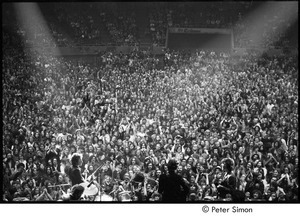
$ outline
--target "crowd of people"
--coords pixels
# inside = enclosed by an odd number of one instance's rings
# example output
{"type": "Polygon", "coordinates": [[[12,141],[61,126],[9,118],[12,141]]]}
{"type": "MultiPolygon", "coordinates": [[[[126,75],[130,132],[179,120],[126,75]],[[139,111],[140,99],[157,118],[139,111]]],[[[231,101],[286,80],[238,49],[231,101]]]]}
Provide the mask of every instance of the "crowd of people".
{"type": "MultiPolygon", "coordinates": [[[[51,7],[45,5],[41,8],[45,15],[48,28],[33,17],[26,21],[28,25],[21,26],[15,18],[11,20],[9,11],[4,10],[2,51],[3,163],[3,201],[64,201],[67,195],[87,201],[116,201],[159,202],[164,200],[162,185],[170,189],[168,178],[162,181],[160,177],[183,177],[184,201],[259,201],[288,202],[299,201],[298,196],[298,56],[277,56],[259,55],[251,52],[239,57],[229,53],[204,50],[188,51],[176,51],[165,49],[162,56],[154,56],[150,51],[140,51],[138,47],[129,53],[116,53],[108,51],[99,54],[101,60],[94,64],[52,56],[46,52],[23,49],[25,45],[40,46],[74,46],[78,44],[112,42],[122,45],[137,45],[139,41],[137,21],[138,17],[134,7],[118,8],[108,3],[72,5],[67,9],[65,2],[51,7]],[[83,158],[78,170],[90,187],[75,186],[69,181],[73,155],[78,154],[83,158]],[[171,161],[177,165],[168,166],[171,161]]],[[[245,32],[251,31],[251,20],[243,19],[252,3],[236,3],[240,7],[220,3],[200,5],[156,3],[149,10],[149,25],[152,41],[156,45],[165,44],[167,27],[235,27],[235,43],[242,47],[252,46],[245,32]],[[220,13],[214,13],[217,7],[220,13]]],[[[263,19],[270,24],[271,36],[263,31],[263,45],[269,47],[281,40],[278,28],[273,26],[287,22],[271,13],[263,19]]]]}
{"type": "Polygon", "coordinates": [[[294,20],[297,13],[296,4],[292,3],[274,3],[256,2],[216,2],[212,3],[204,2],[190,3],[182,2],[180,3],[155,3],[151,9],[149,17],[150,23],[150,28],[153,43],[159,45],[164,45],[166,40],[167,29],[171,27],[192,28],[225,28],[232,29],[234,33],[234,41],[235,47],[265,47],[291,46],[291,43],[285,33],[295,29],[294,20]],[[290,12],[289,16],[285,15],[290,12]],[[287,31],[283,31],[286,27],[287,31]]]}
{"type": "Polygon", "coordinates": [[[43,22],[37,22],[34,16],[30,20],[30,16],[27,17],[28,27],[22,25],[13,13],[14,9],[4,10],[4,22],[15,25],[21,37],[27,37],[27,44],[33,45],[54,46],[97,45],[111,44],[132,46],[141,43],[141,35],[137,33],[142,29],[141,32],[147,32],[150,36],[151,43],[155,46],[161,46],[165,45],[167,37],[167,29],[171,27],[202,28],[226,28],[233,29],[235,47],[251,47],[290,46],[290,42],[282,29],[286,28],[290,30],[294,30],[293,20],[297,13],[296,8],[290,3],[271,3],[267,6],[259,2],[219,2],[173,3],[161,2],[159,3],[151,3],[145,13],[137,16],[139,8],[132,4],[123,4],[119,6],[115,3],[61,3],[57,4],[49,3],[40,4],[39,7],[44,16],[45,21],[48,25],[48,30],[43,22]],[[146,16],[148,21],[144,26],[137,26],[138,20],[144,18],[140,16],[146,16]],[[257,16],[257,10],[261,7],[268,7],[266,12],[261,12],[262,15],[257,16]],[[290,12],[289,16],[284,15],[293,7],[294,11],[290,12]],[[28,39],[28,34],[35,35],[28,39]],[[52,37],[47,36],[49,30],[52,37]],[[258,42],[256,38],[263,39],[258,42]],[[10,19],[13,15],[15,19],[10,19]]]}
{"type": "Polygon", "coordinates": [[[95,66],[31,51],[17,50],[15,47],[3,50],[2,68],[3,80],[3,201],[29,200],[34,201],[51,201],[61,200],[64,194],[70,190],[68,172],[71,165],[71,158],[74,153],[81,153],[83,162],[81,168],[82,175],[87,180],[98,183],[97,195],[86,195],[84,200],[103,201],[161,201],[162,196],[159,192],[159,177],[163,174],[168,174],[167,163],[174,158],[179,166],[175,172],[181,176],[188,187],[187,201],[232,201],[235,196],[233,192],[221,195],[218,187],[224,178],[224,159],[230,159],[232,163],[232,174],[235,176],[233,190],[244,195],[246,201],[298,201],[298,66],[297,57],[289,56],[268,57],[250,54],[238,59],[228,53],[199,50],[195,52],[183,52],[166,50],[163,59],[163,68],[159,63],[159,58],[149,53],[135,50],[129,54],[103,53],[101,62],[95,66]]]}
{"type": "Polygon", "coordinates": [[[262,5],[262,9],[258,8],[259,12],[255,11],[250,15],[239,13],[238,20],[234,25],[235,47],[261,47],[265,48],[276,47],[286,47],[295,46],[295,42],[291,39],[290,35],[296,34],[297,30],[297,23],[295,17],[297,13],[296,5],[292,2],[286,3],[280,2],[274,3],[267,3],[264,5],[262,5]]]}
{"type": "MultiPolygon", "coordinates": [[[[102,45],[110,43],[121,45],[133,45],[137,43],[136,34],[136,20],[134,10],[126,7],[126,4],[119,8],[116,4],[110,3],[84,3],[76,4],[62,3],[55,6],[54,15],[51,16],[58,18],[58,22],[54,22],[59,26],[60,25],[66,27],[65,34],[70,33],[76,44],[98,44],[102,45]]],[[[50,7],[49,13],[53,12],[50,7]]]]}

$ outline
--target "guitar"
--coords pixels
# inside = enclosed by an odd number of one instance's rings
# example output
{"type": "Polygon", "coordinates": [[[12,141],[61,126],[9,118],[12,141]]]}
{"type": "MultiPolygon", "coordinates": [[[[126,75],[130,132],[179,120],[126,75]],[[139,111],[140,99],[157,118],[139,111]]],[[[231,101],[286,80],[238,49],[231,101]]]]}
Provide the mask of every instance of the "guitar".
{"type": "Polygon", "coordinates": [[[85,182],[78,184],[83,187],[84,187],[85,190],[84,191],[82,197],[87,196],[93,196],[97,194],[100,188],[99,184],[95,181],[94,181],[93,177],[95,173],[105,165],[104,163],[98,167],[90,176],[85,179],[85,182]]]}

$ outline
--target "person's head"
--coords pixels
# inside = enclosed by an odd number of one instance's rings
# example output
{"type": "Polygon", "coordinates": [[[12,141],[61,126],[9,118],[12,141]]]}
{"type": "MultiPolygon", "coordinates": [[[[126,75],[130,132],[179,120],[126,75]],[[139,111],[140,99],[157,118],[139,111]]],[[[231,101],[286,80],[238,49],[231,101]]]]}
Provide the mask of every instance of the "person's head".
{"type": "Polygon", "coordinates": [[[295,167],[298,168],[299,158],[295,158],[295,167]]]}
{"type": "Polygon", "coordinates": [[[187,163],[189,164],[186,164],[186,170],[189,171],[190,171],[192,167],[191,164],[187,163]]]}
{"type": "Polygon", "coordinates": [[[262,195],[260,191],[259,190],[255,190],[253,193],[253,198],[256,199],[261,199],[261,195],[262,195]]]}
{"type": "Polygon", "coordinates": [[[284,175],[285,174],[289,174],[290,172],[290,168],[286,166],[285,166],[283,170],[284,175]]]}
{"type": "Polygon", "coordinates": [[[12,155],[9,151],[9,154],[8,152],[6,156],[7,158],[8,159],[12,159],[12,155]]]}
{"type": "Polygon", "coordinates": [[[155,172],[156,177],[160,177],[161,173],[161,170],[156,170],[156,174],[155,172]]]}
{"type": "Polygon", "coordinates": [[[272,192],[270,188],[268,188],[266,192],[266,196],[269,197],[271,196],[272,192]]]}
{"type": "Polygon", "coordinates": [[[193,183],[195,183],[196,178],[195,174],[191,174],[190,178],[190,182],[193,183]]]}
{"type": "Polygon", "coordinates": [[[161,148],[161,144],[159,143],[157,143],[155,148],[156,150],[160,150],[161,148]]]}
{"type": "Polygon", "coordinates": [[[191,165],[193,165],[194,159],[195,158],[189,157],[187,163],[191,165]]]}
{"type": "Polygon", "coordinates": [[[233,163],[230,159],[226,159],[224,162],[224,169],[227,173],[231,173],[233,169],[233,163]]]}
{"type": "Polygon", "coordinates": [[[176,160],[172,159],[170,161],[169,159],[168,166],[168,170],[171,174],[171,172],[175,172],[175,171],[177,168],[177,164],[176,160]]]}
{"type": "Polygon", "coordinates": [[[47,167],[46,171],[47,175],[48,175],[52,174],[52,170],[51,167],[47,167]]]}
{"type": "Polygon", "coordinates": [[[16,137],[14,141],[14,142],[16,146],[19,145],[19,141],[16,137]]]}
{"type": "Polygon", "coordinates": [[[149,162],[147,166],[148,169],[151,170],[153,169],[153,165],[152,162],[149,162]]]}
{"type": "Polygon", "coordinates": [[[161,201],[161,197],[159,193],[154,193],[152,196],[154,202],[158,202],[161,201]]]}
{"type": "Polygon", "coordinates": [[[197,201],[198,198],[196,194],[195,193],[191,193],[189,196],[189,201],[197,201]]]}
{"type": "Polygon", "coordinates": [[[246,181],[246,175],[244,174],[242,174],[240,178],[241,183],[242,182],[246,181]]]}
{"type": "MultiPolygon", "coordinates": [[[[214,154],[212,156],[212,165],[214,168],[218,166],[218,155],[214,154]]],[[[198,166],[198,163],[197,164],[198,166]]]]}
{"type": "Polygon", "coordinates": [[[96,144],[98,143],[98,138],[99,137],[95,136],[93,138],[93,143],[96,144]]]}
{"type": "Polygon", "coordinates": [[[186,159],[182,159],[181,162],[181,164],[184,168],[186,165],[186,159]]]}
{"type": "Polygon", "coordinates": [[[251,195],[250,192],[246,191],[248,192],[245,192],[245,198],[248,199],[249,199],[251,195]]]}
{"type": "Polygon", "coordinates": [[[92,153],[94,152],[94,148],[91,144],[89,147],[89,152],[92,153]]]}
{"type": "Polygon", "coordinates": [[[270,197],[269,200],[270,201],[276,201],[277,199],[277,197],[276,192],[272,192],[270,197]]]}
{"type": "Polygon", "coordinates": [[[53,159],[48,159],[47,164],[47,165],[52,166],[53,165],[52,160],[53,159]]]}
{"type": "Polygon", "coordinates": [[[83,186],[76,184],[78,185],[74,185],[71,190],[70,197],[71,200],[79,200],[82,195],[84,191],[84,187],[81,187],[83,186]]]}
{"type": "Polygon", "coordinates": [[[247,170],[252,170],[253,169],[253,165],[252,162],[248,162],[246,166],[247,170]]]}
{"type": "Polygon", "coordinates": [[[260,168],[264,165],[262,165],[262,161],[258,161],[257,160],[256,167],[260,168]]]}
{"type": "Polygon", "coordinates": [[[134,144],[131,142],[129,142],[129,148],[130,150],[134,150],[135,148],[134,144]]]}
{"type": "Polygon", "coordinates": [[[134,165],[137,163],[136,160],[136,158],[134,156],[131,161],[131,164],[134,165]]]}
{"type": "Polygon", "coordinates": [[[42,162],[39,166],[39,168],[42,172],[45,168],[44,163],[43,165],[42,162]]]}
{"type": "Polygon", "coordinates": [[[63,179],[63,175],[60,174],[58,177],[58,181],[61,182],[63,182],[64,178],[63,179]]]}
{"type": "Polygon", "coordinates": [[[33,153],[34,152],[34,148],[30,146],[28,149],[29,154],[30,153],[33,153]]]}
{"type": "Polygon", "coordinates": [[[225,196],[226,200],[228,201],[232,201],[232,195],[229,193],[228,192],[225,196]]]}
{"type": "Polygon", "coordinates": [[[150,183],[147,183],[146,188],[148,191],[152,190],[152,187],[150,183]]]}
{"type": "Polygon", "coordinates": [[[77,166],[81,166],[82,164],[82,155],[77,153],[74,153],[71,158],[71,160],[72,166],[76,167],[77,166]]]}
{"type": "Polygon", "coordinates": [[[129,179],[130,181],[130,177],[129,173],[125,173],[124,176],[124,180],[128,181],[129,179]]]}
{"type": "Polygon", "coordinates": [[[263,177],[263,175],[260,171],[257,176],[257,180],[260,181],[262,181],[263,177]]]}
{"type": "Polygon", "coordinates": [[[90,160],[92,164],[96,163],[97,160],[95,155],[91,155],[90,160]]]}
{"type": "Polygon", "coordinates": [[[53,158],[52,162],[53,160],[53,164],[54,166],[58,165],[58,161],[57,158],[53,158]]]}
{"type": "Polygon", "coordinates": [[[274,169],[273,174],[272,176],[277,178],[279,174],[278,170],[276,169],[274,169]]]}
{"type": "Polygon", "coordinates": [[[64,147],[67,145],[67,141],[66,140],[62,140],[62,144],[61,142],[63,148],[64,147]]]}

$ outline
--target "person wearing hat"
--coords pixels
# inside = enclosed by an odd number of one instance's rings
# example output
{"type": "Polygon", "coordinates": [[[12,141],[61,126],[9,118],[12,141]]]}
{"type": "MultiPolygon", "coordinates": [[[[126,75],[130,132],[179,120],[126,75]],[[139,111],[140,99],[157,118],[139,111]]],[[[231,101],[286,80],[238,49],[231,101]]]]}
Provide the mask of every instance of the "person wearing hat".
{"type": "Polygon", "coordinates": [[[162,194],[162,202],[185,202],[187,196],[189,192],[189,188],[188,187],[181,176],[175,173],[175,171],[177,168],[177,162],[173,159],[171,159],[168,163],[168,173],[166,174],[161,175],[159,179],[159,184],[158,193],[162,194]],[[180,189],[183,188],[183,191],[180,189]]]}

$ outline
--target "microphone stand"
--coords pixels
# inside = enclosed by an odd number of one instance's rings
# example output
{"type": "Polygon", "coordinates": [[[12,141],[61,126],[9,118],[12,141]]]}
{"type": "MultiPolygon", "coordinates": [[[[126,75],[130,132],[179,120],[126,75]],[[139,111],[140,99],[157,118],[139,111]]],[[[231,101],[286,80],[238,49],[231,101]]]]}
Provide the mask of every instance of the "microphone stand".
{"type": "Polygon", "coordinates": [[[95,174],[102,166],[100,166],[90,175],[89,176],[87,179],[88,179],[92,178],[93,180],[93,177],[95,174]]]}
{"type": "MultiPolygon", "coordinates": [[[[111,168],[112,172],[112,177],[111,181],[113,186],[114,186],[113,173],[114,172],[113,168],[111,168]]],[[[113,201],[115,198],[114,197],[114,193],[112,197],[113,197],[113,201]]]]}
{"type": "Polygon", "coordinates": [[[99,178],[98,176],[99,184],[99,194],[98,192],[99,196],[100,202],[101,200],[102,195],[101,192],[102,185],[101,182],[101,171],[100,169],[99,178]]]}

